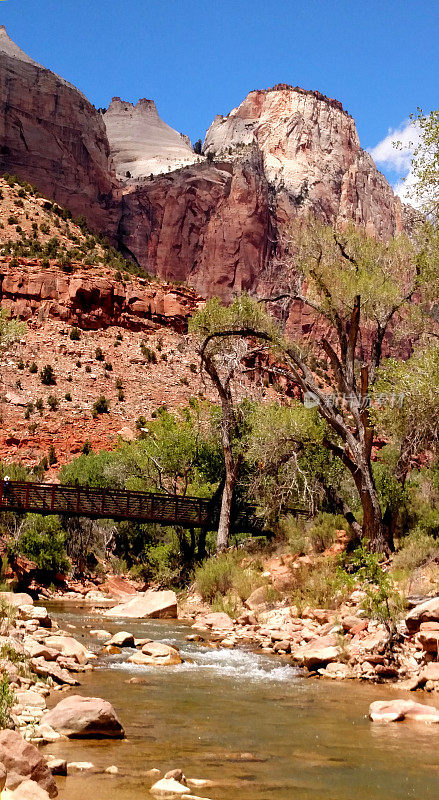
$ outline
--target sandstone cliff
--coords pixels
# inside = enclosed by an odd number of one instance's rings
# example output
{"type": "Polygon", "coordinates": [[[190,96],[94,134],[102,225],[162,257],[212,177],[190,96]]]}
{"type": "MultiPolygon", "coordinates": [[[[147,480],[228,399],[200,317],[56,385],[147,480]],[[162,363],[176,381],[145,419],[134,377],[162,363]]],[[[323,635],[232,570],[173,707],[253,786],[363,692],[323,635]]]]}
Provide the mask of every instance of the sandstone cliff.
{"type": "Polygon", "coordinates": [[[114,233],[117,222],[114,193],[115,181],[109,158],[109,148],[104,125],[98,112],[75,87],[35,62],[14,45],[2,25],[0,31],[0,171],[15,174],[37,186],[41,193],[71,210],[74,215],[84,215],[94,228],[114,233]]]}
{"type": "Polygon", "coordinates": [[[0,169],[17,174],[38,186],[40,191],[78,214],[84,214],[92,226],[109,233],[123,251],[147,271],[165,280],[186,281],[204,295],[218,295],[226,299],[245,289],[256,292],[267,285],[273,252],[279,252],[285,230],[293,216],[311,212],[327,223],[343,225],[350,220],[364,226],[372,234],[386,239],[399,233],[412,223],[410,216],[368,154],[361,149],[354,121],[338,102],[313,91],[281,85],[265,91],[252,91],[238,108],[212,122],[204,143],[205,158],[194,155],[186,139],[160,120],[153,101],[141,100],[136,106],[116,98],[102,117],[77,89],[34,62],[10,41],[4,29],[0,29],[0,169]],[[111,156],[117,167],[117,181],[111,156]]]}
{"type": "Polygon", "coordinates": [[[312,212],[328,223],[338,224],[351,220],[365,226],[371,234],[387,238],[403,230],[402,206],[384,177],[377,169],[370,155],[361,148],[354,120],[343,109],[341,104],[318,93],[282,85],[266,91],[252,91],[238,108],[234,109],[225,117],[217,116],[206,134],[203,150],[206,154],[235,161],[246,159],[252,150],[261,153],[264,175],[276,194],[276,215],[281,223],[294,212],[312,212]]]}
{"type": "Polygon", "coordinates": [[[110,147],[111,156],[116,169],[117,178],[123,182],[135,180],[170,171],[203,160],[200,156],[195,155],[188,138],[174,130],[159,117],[154,101],[141,98],[135,106],[115,96],[103,116],[110,147]]]}

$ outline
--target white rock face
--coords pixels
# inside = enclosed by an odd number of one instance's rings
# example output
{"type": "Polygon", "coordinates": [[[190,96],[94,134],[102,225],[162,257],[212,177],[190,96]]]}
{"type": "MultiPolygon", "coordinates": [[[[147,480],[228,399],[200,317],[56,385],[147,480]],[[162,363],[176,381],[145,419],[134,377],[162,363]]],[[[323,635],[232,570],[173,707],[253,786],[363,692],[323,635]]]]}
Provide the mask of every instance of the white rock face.
{"type": "Polygon", "coordinates": [[[154,101],[141,98],[136,105],[123,101],[116,96],[103,116],[117,177],[122,181],[143,178],[177,169],[197,162],[204,159],[194,153],[187,137],[177,132],[163,121],[158,114],[154,101]],[[131,177],[127,176],[128,171],[131,177]]]}
{"type": "Polygon", "coordinates": [[[371,234],[381,235],[391,225],[395,234],[402,229],[401,205],[384,177],[377,169],[370,155],[361,148],[354,120],[343,108],[341,104],[320,94],[280,84],[272,89],[251,91],[241,104],[226,116],[217,116],[207,132],[202,153],[230,160],[245,159],[251,150],[257,150],[262,156],[264,173],[268,182],[303,210],[318,211],[320,216],[336,223],[351,220],[365,224],[371,234]]]}

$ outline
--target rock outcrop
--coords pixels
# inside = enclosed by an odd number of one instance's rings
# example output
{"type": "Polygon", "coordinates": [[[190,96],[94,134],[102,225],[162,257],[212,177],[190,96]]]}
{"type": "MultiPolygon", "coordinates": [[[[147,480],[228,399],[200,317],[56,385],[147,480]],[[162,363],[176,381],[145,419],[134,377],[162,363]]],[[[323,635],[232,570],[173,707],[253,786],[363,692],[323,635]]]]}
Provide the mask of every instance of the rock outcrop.
{"type": "Polygon", "coordinates": [[[62,320],[89,330],[95,330],[116,325],[132,330],[150,330],[159,325],[166,325],[180,332],[187,330],[187,319],[197,306],[199,299],[191,289],[161,284],[157,282],[134,278],[127,283],[116,280],[110,276],[102,278],[94,277],[91,270],[84,270],[79,263],[74,274],[68,275],[58,268],[42,269],[37,262],[21,259],[19,267],[10,267],[6,260],[0,266],[0,300],[3,307],[9,308],[13,314],[27,320],[36,314],[41,322],[50,317],[62,320]]]}
{"type": "Polygon", "coordinates": [[[103,115],[110,148],[110,152],[116,171],[117,178],[123,182],[131,181],[174,170],[201,161],[202,157],[196,155],[193,151],[189,139],[172,128],[161,119],[153,100],[140,99],[136,105],[115,97],[103,115]]]}
{"type": "Polygon", "coordinates": [[[104,124],[100,115],[83,94],[65,80],[31,59],[9,37],[2,25],[0,31],[0,171],[15,174],[36,186],[42,194],[69,208],[74,215],[85,215],[94,228],[114,234],[117,221],[114,175],[109,158],[109,147],[104,124]]]}
{"type": "Polygon", "coordinates": [[[74,695],[61,700],[51,711],[44,715],[42,722],[63,736],[70,738],[124,738],[124,730],[111,704],[101,698],[85,697],[74,695]]]}

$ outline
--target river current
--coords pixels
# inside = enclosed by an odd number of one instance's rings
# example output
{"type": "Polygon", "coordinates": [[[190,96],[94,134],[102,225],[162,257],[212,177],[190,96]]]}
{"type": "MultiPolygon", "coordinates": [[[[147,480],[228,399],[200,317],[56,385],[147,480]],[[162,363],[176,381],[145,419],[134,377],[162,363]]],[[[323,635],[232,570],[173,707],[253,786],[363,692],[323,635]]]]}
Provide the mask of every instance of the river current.
{"type": "MultiPolygon", "coordinates": [[[[79,675],[81,686],[70,692],[106,698],[113,704],[126,730],[125,741],[90,740],[62,741],[46,746],[45,751],[72,761],[92,761],[99,771],[116,764],[119,775],[81,773],[58,781],[62,800],[133,800],[149,797],[150,778],[145,774],[154,767],[164,772],[180,767],[188,777],[211,779],[215,786],[190,791],[215,800],[406,800],[439,800],[439,727],[416,723],[384,724],[371,723],[366,715],[371,701],[408,695],[391,687],[307,679],[280,657],[260,655],[246,650],[214,649],[185,641],[191,628],[181,622],[110,620],[96,613],[53,606],[51,610],[61,627],[76,625],[71,634],[98,653],[102,644],[89,635],[90,628],[105,628],[112,633],[126,629],[138,637],[147,637],[178,646],[186,663],[176,667],[141,667],[125,663],[132,650],[124,649],[121,655],[99,657],[95,671],[79,675]],[[143,679],[142,683],[127,683],[134,675],[143,679]]],[[[434,697],[410,694],[414,698],[434,705],[434,697]]],[[[51,705],[60,700],[60,693],[52,693],[51,705]]]]}

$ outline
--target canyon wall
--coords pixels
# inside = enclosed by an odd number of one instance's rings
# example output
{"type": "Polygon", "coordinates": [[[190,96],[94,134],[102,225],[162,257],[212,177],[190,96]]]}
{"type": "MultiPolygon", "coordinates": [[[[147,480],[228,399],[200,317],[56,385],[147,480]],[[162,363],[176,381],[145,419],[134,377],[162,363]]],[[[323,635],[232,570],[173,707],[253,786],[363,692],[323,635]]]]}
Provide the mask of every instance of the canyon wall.
{"type": "Polygon", "coordinates": [[[38,186],[39,191],[86,218],[91,226],[109,234],[127,256],[160,279],[187,282],[205,296],[218,295],[227,300],[242,290],[256,291],[266,285],[272,254],[278,251],[291,219],[298,214],[313,214],[326,223],[342,226],[351,221],[365,227],[370,234],[385,239],[403,232],[411,218],[369,155],[361,148],[354,121],[338,102],[315,92],[284,85],[251,92],[240,105],[226,116],[217,116],[207,132],[202,156],[193,153],[186,138],[162,122],[152,101],[142,100],[135,106],[116,97],[105,114],[100,114],[78,90],[28,57],[10,40],[3,27],[0,32],[0,170],[15,173],[38,186]]]}

